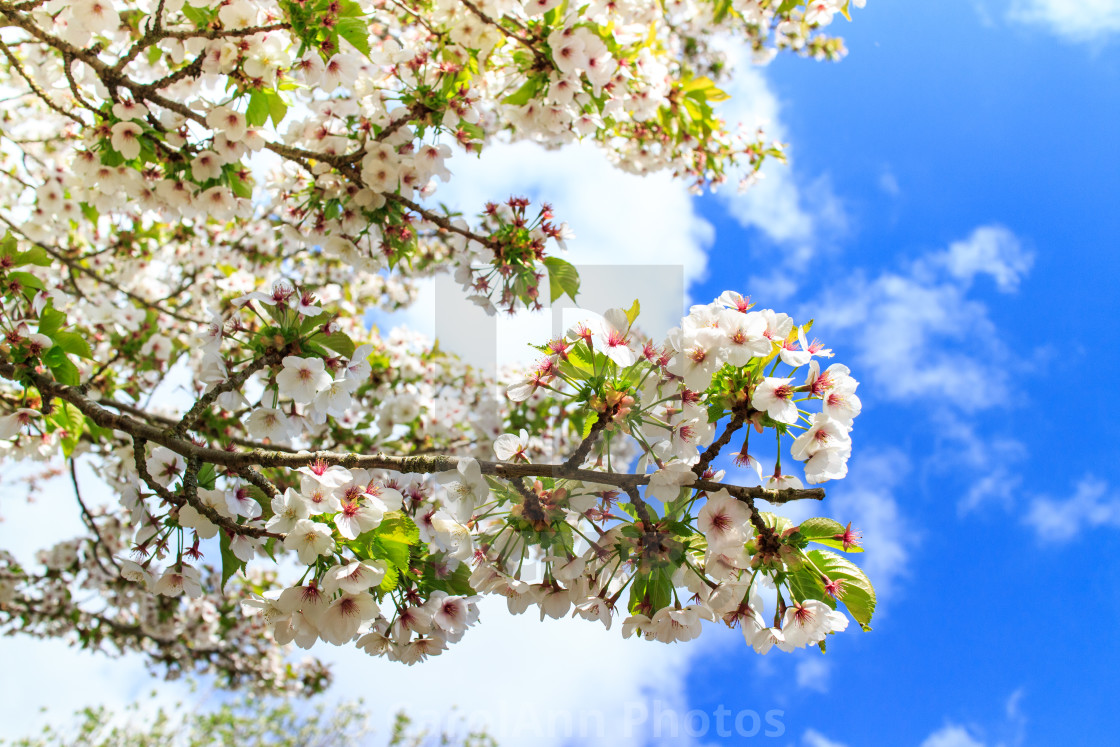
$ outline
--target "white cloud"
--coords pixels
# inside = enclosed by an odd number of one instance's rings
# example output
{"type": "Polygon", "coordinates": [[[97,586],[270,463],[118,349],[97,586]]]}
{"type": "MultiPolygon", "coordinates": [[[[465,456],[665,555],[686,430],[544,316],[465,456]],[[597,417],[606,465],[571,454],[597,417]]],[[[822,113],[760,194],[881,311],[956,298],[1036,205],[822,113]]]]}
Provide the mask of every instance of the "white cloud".
{"type": "Polygon", "coordinates": [[[896,176],[889,167],[884,167],[879,178],[879,186],[885,193],[893,197],[898,197],[901,193],[901,187],[896,176]]]}
{"type": "Polygon", "coordinates": [[[971,412],[1004,403],[1008,395],[1007,372],[1012,357],[999,340],[985,305],[967,295],[977,275],[991,275],[1003,290],[1011,290],[1031,261],[1010,233],[996,226],[977,229],[967,240],[953,244],[948,250],[925,255],[900,272],[885,272],[872,279],[858,273],[828,290],[806,315],[821,319],[824,335],[838,334],[855,346],[854,376],[869,375],[877,393],[891,399],[931,404],[933,410],[949,407],[971,412]]]}
{"type": "Polygon", "coordinates": [[[1021,744],[1025,741],[1026,725],[1026,718],[1019,707],[1024,695],[1024,688],[1018,688],[1005,700],[1002,717],[986,724],[984,728],[974,724],[962,725],[946,719],[943,726],[931,734],[921,743],[920,747],[989,747],[1010,747],[1021,744]]]}
{"type": "Polygon", "coordinates": [[[484,725],[501,745],[557,745],[569,743],[596,745],[639,745],[656,736],[670,737],[674,722],[683,735],[687,708],[684,689],[689,661],[709,644],[698,642],[670,645],[622,638],[617,627],[610,631],[586,621],[569,619],[538,621],[533,615],[510,617],[501,599],[484,598],[480,623],[446,653],[413,668],[370,658],[352,648],[317,647],[315,652],[333,663],[336,691],[363,698],[387,718],[400,706],[419,721],[440,722],[454,705],[470,725],[484,725]]]}
{"type": "Polygon", "coordinates": [[[921,747],[985,747],[984,743],[973,738],[965,727],[953,724],[947,724],[922,742],[921,747]]]}
{"type": "Polygon", "coordinates": [[[1056,35],[1073,42],[1098,42],[1120,31],[1120,0],[1016,0],[1008,13],[1011,19],[1019,22],[1047,27],[1056,35]]]}
{"type": "Polygon", "coordinates": [[[823,657],[816,651],[810,650],[810,656],[803,657],[796,664],[796,681],[798,686],[805,689],[812,690],[822,693],[828,693],[830,683],[831,663],[823,657]]]}
{"type": "Polygon", "coordinates": [[[832,740],[826,737],[822,734],[812,729],[808,729],[804,734],[802,738],[802,744],[806,747],[847,747],[845,743],[832,740]]]}
{"type": "MultiPolygon", "coordinates": [[[[714,238],[713,229],[695,210],[686,186],[663,173],[642,177],[620,171],[593,145],[573,145],[551,152],[529,142],[491,145],[479,158],[459,153],[449,164],[454,178],[436,194],[439,200],[471,217],[489,200],[502,200],[516,194],[552,204],[557,221],[568,222],[575,234],[563,258],[580,267],[582,284],[579,300],[580,306],[600,313],[613,306],[628,306],[636,298],[642,302],[640,326],[656,339],[677,324],[690,303],[686,288],[707,275],[707,250],[714,238]]],[[[407,311],[374,316],[383,330],[401,323],[439,339],[443,348],[464,355],[470,363],[490,368],[507,363],[531,363],[536,355],[526,346],[564,331],[547,311],[490,318],[467,301],[448,278],[422,282],[419,300],[407,311]],[[483,332],[496,329],[497,341],[489,344],[483,332]]]]}
{"type": "MultiPolygon", "coordinates": [[[[145,668],[145,657],[134,653],[116,657],[80,650],[61,639],[36,640],[28,636],[0,637],[0,657],[5,669],[3,695],[0,699],[0,737],[11,738],[30,735],[38,724],[68,725],[74,712],[83,707],[103,705],[115,711],[139,699],[144,703],[140,714],[150,717],[158,706],[175,713],[175,702],[193,700],[185,683],[160,683],[157,695],[149,697],[145,692],[154,685],[145,668]]],[[[24,500],[25,490],[15,487],[19,477],[45,465],[24,463],[12,467],[3,490],[3,518],[0,522],[0,546],[33,569],[37,567],[34,559],[36,551],[86,533],[68,476],[57,477],[41,483],[37,501],[24,500]]],[[[92,508],[107,503],[111,498],[91,467],[83,461],[79,463],[78,477],[85,503],[92,508]]]]}
{"type": "Polygon", "coordinates": [[[1007,228],[999,226],[985,226],[976,229],[967,240],[954,242],[946,251],[930,255],[927,261],[931,266],[944,268],[954,278],[960,281],[966,289],[978,275],[987,275],[994,279],[1000,292],[1009,293],[1017,290],[1019,282],[1031,269],[1034,257],[1007,228]]]}
{"type": "MultiPolygon", "coordinates": [[[[728,211],[741,225],[759,230],[771,240],[783,246],[785,263],[803,263],[815,254],[822,237],[827,233],[835,235],[847,225],[843,208],[826,177],[819,177],[806,183],[800,180],[792,166],[770,162],[763,167],[761,180],[744,192],[738,192],[730,184],[718,193],[728,211]]],[[[744,64],[741,53],[729,52],[737,67],[736,77],[727,90],[732,97],[720,107],[719,113],[729,124],[742,123],[747,131],[762,127],[767,139],[781,141],[787,137],[780,119],[781,104],[762,71],[744,64]]]]}
{"type": "Polygon", "coordinates": [[[1033,528],[1042,542],[1066,542],[1073,539],[1083,530],[1101,527],[1120,527],[1120,496],[1109,485],[1099,478],[1088,476],[1078,482],[1073,495],[1067,498],[1039,497],[1033,499],[1024,518],[1024,522],[1033,528]]]}
{"type": "Polygon", "coordinates": [[[556,221],[567,222],[575,233],[575,239],[567,242],[569,253],[564,257],[575,264],[637,265],[663,264],[684,266],[686,284],[703,279],[707,266],[706,250],[714,238],[713,228],[697,214],[685,185],[664,173],[642,176],[627,173],[610,164],[600,149],[591,145],[572,145],[559,150],[547,150],[528,142],[492,145],[478,158],[458,153],[449,164],[454,177],[436,196],[469,215],[479,212],[486,200],[502,200],[514,194],[553,204],[556,221]]]}
{"type": "Polygon", "coordinates": [[[920,535],[908,522],[901,512],[895,491],[911,472],[908,460],[903,452],[892,450],[876,452],[865,451],[853,457],[850,476],[830,487],[824,515],[846,523],[851,520],[853,528],[863,532],[865,552],[851,558],[865,570],[880,597],[890,597],[897,581],[908,574],[909,547],[920,540],[920,535]]]}
{"type": "Polygon", "coordinates": [[[1005,436],[981,436],[977,431],[973,420],[952,412],[935,412],[931,418],[938,438],[938,452],[930,461],[940,469],[960,472],[962,466],[970,469],[972,474],[969,487],[958,501],[958,510],[963,515],[993,503],[1007,509],[1013,508],[1022,482],[1020,465],[1028,456],[1026,445],[1016,439],[1005,436]]]}

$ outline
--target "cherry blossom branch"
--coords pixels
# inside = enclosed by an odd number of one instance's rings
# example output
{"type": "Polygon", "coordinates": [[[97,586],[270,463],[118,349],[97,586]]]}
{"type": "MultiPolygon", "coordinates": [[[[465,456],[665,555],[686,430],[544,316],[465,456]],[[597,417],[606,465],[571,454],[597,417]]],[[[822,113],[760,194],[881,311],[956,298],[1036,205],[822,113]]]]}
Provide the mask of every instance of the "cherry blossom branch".
{"type": "Polygon", "coordinates": [[[508,481],[514,488],[524,499],[522,516],[533,525],[545,521],[545,515],[538,496],[533,489],[525,485],[523,479],[517,479],[508,481]]]}
{"type": "MultiPolygon", "coordinates": [[[[69,471],[74,494],[83,515],[84,522],[96,538],[93,542],[94,547],[91,554],[100,569],[107,575],[111,575],[102,564],[97,551],[98,547],[105,547],[106,543],[99,530],[92,514],[84,502],[81,494],[76,471],[76,459],[72,458],[69,461],[69,471]]],[[[110,551],[108,557],[113,566],[120,572],[121,568],[110,551]]]]}
{"type": "MultiPolygon", "coordinates": [[[[126,413],[142,418],[152,423],[172,427],[176,425],[179,421],[173,418],[153,413],[139,407],[115,400],[100,400],[100,404],[114,408],[126,413]]],[[[227,437],[230,443],[252,449],[267,449],[287,453],[297,453],[295,449],[281,444],[267,444],[249,439],[237,437],[227,437]]]]}
{"type": "Polygon", "coordinates": [[[82,274],[105,286],[126,296],[136,302],[183,322],[202,326],[205,322],[167,308],[158,302],[147,299],[134,293],[76,261],[69,258],[58,248],[40,241],[31,238],[6,216],[0,214],[0,221],[7,225],[11,231],[43,250],[71,270],[82,274]]]}
{"type": "MultiPolygon", "coordinates": [[[[18,367],[0,355],[0,375],[15,381],[26,380],[33,384],[45,397],[56,396],[78,407],[85,416],[101,427],[126,432],[130,436],[162,445],[183,456],[235,470],[249,466],[254,467],[299,469],[315,461],[352,468],[383,469],[405,474],[432,474],[456,469],[460,459],[448,456],[401,456],[349,454],[325,451],[288,453],[265,449],[245,451],[229,451],[202,446],[187,439],[172,436],[168,431],[121,414],[111,412],[82,394],[77,388],[59,384],[49,377],[25,367],[18,367]]],[[[529,477],[549,477],[617,487],[626,490],[646,485],[651,477],[643,474],[604,472],[568,467],[562,464],[515,464],[478,460],[482,473],[506,479],[529,477]]],[[[762,499],[775,504],[807,499],[823,500],[825,493],[822,488],[769,490],[759,486],[749,487],[706,480],[695,480],[690,487],[710,492],[724,490],[737,499],[749,502],[754,499],[762,499]]],[[[235,524],[232,530],[245,533],[248,528],[235,524]]]]}
{"type": "MultiPolygon", "coordinates": [[[[207,126],[205,118],[194,110],[157,92],[166,80],[169,85],[183,69],[162,80],[146,84],[137,83],[89,52],[75,47],[67,42],[44,31],[29,20],[0,4],[0,12],[7,16],[13,23],[44,43],[62,52],[64,56],[79,60],[90,66],[110,91],[122,88],[129,90],[136,102],[148,101],[178,114],[203,126],[207,126]]],[[[343,173],[357,185],[365,185],[354,165],[355,160],[360,157],[362,151],[346,155],[317,152],[279,143],[265,142],[265,148],[288,160],[298,163],[308,171],[314,173],[309,162],[313,160],[329,163],[343,173]]],[[[455,225],[448,219],[395,192],[381,192],[382,196],[411,210],[430,222],[447,231],[455,233],[489,248],[494,248],[494,242],[489,238],[455,225]]],[[[386,129],[398,128],[414,117],[392,122],[386,129]]],[[[81,100],[75,84],[74,95],[81,100]]],[[[201,59],[195,61],[201,66],[201,59]]]]}
{"type": "Polygon", "coordinates": [[[732,418],[718,438],[704,451],[696,465],[693,466],[692,471],[697,477],[701,477],[715,458],[721,453],[723,449],[730,441],[734,433],[738,431],[747,420],[752,410],[748,402],[744,402],[734,407],[732,411],[732,418]]]}
{"type": "Polygon", "coordinates": [[[162,499],[170,505],[180,507],[185,504],[190,505],[212,523],[231,533],[254,537],[264,537],[283,540],[285,535],[276,533],[263,529],[239,524],[223,515],[197,498],[197,471],[204,460],[196,455],[185,455],[190,462],[185,474],[183,495],[177,496],[154,480],[147,469],[146,458],[146,440],[133,435],[134,464],[138,474],[147,486],[162,499]]]}
{"type": "Polygon", "coordinates": [[[643,524],[643,528],[644,532],[648,533],[653,531],[654,524],[648,510],[648,507],[639,494],[636,486],[627,486],[625,489],[630,501],[643,524]]]}
{"type": "Polygon", "coordinates": [[[12,52],[7,44],[0,40],[0,50],[8,60],[11,66],[29,86],[32,91],[47,107],[55,112],[72,120],[80,125],[85,126],[83,120],[72,112],[63,109],[53,101],[50,97],[30,76],[24,69],[22,65],[12,52]]]}
{"type": "Polygon", "coordinates": [[[562,466],[566,469],[578,468],[582,464],[594,443],[617,411],[617,406],[610,408],[609,412],[600,412],[596,421],[591,427],[588,433],[570,457],[562,466]]]}
{"type": "Polygon", "coordinates": [[[520,43],[532,53],[537,62],[537,68],[543,70],[550,70],[554,68],[553,62],[536,47],[533,41],[509,29],[483,11],[470,0],[460,0],[470,11],[486,24],[494,26],[504,35],[520,43]]]}
{"type": "Polygon", "coordinates": [[[244,479],[259,489],[270,499],[279,495],[280,491],[272,482],[259,472],[251,467],[244,467],[236,470],[236,474],[244,479]]]}
{"type": "Polygon", "coordinates": [[[216,385],[201,396],[175,426],[170,429],[169,435],[173,437],[179,437],[189,430],[214,402],[223,394],[240,388],[250,377],[265,367],[274,365],[280,362],[288,352],[287,346],[281,349],[273,351],[255,359],[245,366],[237,373],[230,376],[224,381],[216,385]]]}

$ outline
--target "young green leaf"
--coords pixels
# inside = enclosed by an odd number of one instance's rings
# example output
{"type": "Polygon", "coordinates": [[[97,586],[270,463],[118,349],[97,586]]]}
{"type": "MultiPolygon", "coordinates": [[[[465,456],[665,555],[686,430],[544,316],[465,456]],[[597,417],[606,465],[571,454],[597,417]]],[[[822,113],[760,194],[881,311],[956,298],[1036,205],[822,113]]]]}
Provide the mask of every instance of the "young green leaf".
{"type": "Polygon", "coordinates": [[[567,295],[574,301],[579,291],[580,283],[578,272],[574,266],[562,259],[555,257],[545,257],[544,263],[549,273],[551,301],[555,302],[563,295],[567,295]]]}

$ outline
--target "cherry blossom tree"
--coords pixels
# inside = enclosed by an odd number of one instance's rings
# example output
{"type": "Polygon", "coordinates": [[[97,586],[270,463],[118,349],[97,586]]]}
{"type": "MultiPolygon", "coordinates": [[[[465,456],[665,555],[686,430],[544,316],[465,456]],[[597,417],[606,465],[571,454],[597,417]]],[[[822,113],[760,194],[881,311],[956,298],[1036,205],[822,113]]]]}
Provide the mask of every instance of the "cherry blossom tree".
{"type": "Polygon", "coordinates": [[[572,233],[549,205],[502,195],[483,196],[471,220],[440,205],[453,152],[478,153],[497,141],[531,140],[547,147],[594,142],[618,168],[640,174],[668,171],[699,192],[735,177],[748,187],[766,160],[782,160],[782,146],[723,122],[712,109],[731,70],[723,51],[737,44],[759,65],[780,53],[837,61],[846,50],[827,28],[862,0],[588,0],[0,0],[0,71],[6,108],[0,127],[0,292],[0,447],[17,474],[68,476],[87,534],[43,550],[31,566],[0,550],[0,629],[102,650],[143,652],[158,672],[209,672],[230,685],[308,693],[322,689],[330,674],[312,659],[296,664],[289,649],[322,641],[412,665],[448,649],[477,622],[479,595],[504,596],[510,612],[576,617],[664,643],[694,638],[711,623],[738,627],[757,652],[819,645],[854,620],[867,630],[876,601],[868,577],[842,554],[859,551],[859,533],[830,517],[794,523],[755,504],[823,499],[820,483],[844,477],[859,403],[856,378],[794,319],[730,290],[653,337],[638,327],[639,305],[630,298],[541,344],[525,369],[495,380],[409,331],[384,335],[363,322],[367,310],[407,307],[422,279],[449,273],[487,311],[535,310],[579,291],[579,272],[560,256],[572,233]],[[76,466],[90,464],[115,498],[109,507],[91,503],[76,466]],[[715,467],[728,454],[760,484],[746,485],[715,467]],[[191,394],[182,408],[167,393],[177,387],[191,394]]]}

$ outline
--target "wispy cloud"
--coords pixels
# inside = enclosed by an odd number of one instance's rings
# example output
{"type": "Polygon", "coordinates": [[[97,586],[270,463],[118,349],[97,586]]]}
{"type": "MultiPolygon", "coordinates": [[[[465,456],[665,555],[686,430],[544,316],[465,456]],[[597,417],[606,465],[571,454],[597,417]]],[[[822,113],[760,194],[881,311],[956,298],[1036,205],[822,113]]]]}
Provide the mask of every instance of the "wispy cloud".
{"type": "Polygon", "coordinates": [[[851,470],[847,478],[831,488],[825,515],[847,522],[863,532],[865,552],[854,558],[869,576],[880,596],[890,596],[897,582],[906,576],[911,547],[921,539],[920,534],[909,522],[901,511],[895,490],[910,476],[909,459],[900,450],[892,450],[865,452],[852,460],[851,470]]]}
{"type": "Polygon", "coordinates": [[[985,747],[985,743],[975,739],[965,727],[954,724],[947,724],[929,736],[921,743],[921,747],[985,747]]]}
{"type": "Polygon", "coordinates": [[[954,412],[945,411],[933,414],[932,420],[938,441],[932,462],[945,471],[967,469],[972,475],[968,488],[958,499],[958,509],[961,514],[967,514],[989,505],[996,505],[1008,510],[1012,509],[1022,483],[1021,466],[1029,455],[1026,445],[1017,439],[1006,435],[979,434],[975,421],[969,416],[954,412]]]}
{"type": "Polygon", "coordinates": [[[845,743],[835,741],[826,737],[819,732],[813,729],[809,729],[802,735],[802,744],[805,747],[848,747],[845,743]]]}
{"type": "Polygon", "coordinates": [[[986,275],[992,278],[1000,292],[1009,293],[1018,289],[1019,282],[1030,270],[1033,265],[1034,257],[1011,231],[1002,226],[985,226],[976,229],[967,240],[953,242],[945,251],[932,253],[916,266],[920,274],[925,264],[934,270],[943,269],[966,289],[970,287],[977,276],[986,275]]]}
{"type": "Polygon", "coordinates": [[[816,651],[810,651],[811,656],[802,657],[796,666],[796,680],[798,687],[827,694],[830,684],[831,662],[823,657],[816,651]]]}
{"type": "Polygon", "coordinates": [[[1040,540],[1051,542],[1068,542],[1085,530],[1101,527],[1120,527],[1120,495],[1103,480],[1093,476],[1087,476],[1078,482],[1071,495],[1067,497],[1055,497],[1045,496],[1032,499],[1023,522],[1034,529],[1040,540]]]}
{"type": "Polygon", "coordinates": [[[1031,256],[1008,230],[995,225],[977,229],[968,239],[952,244],[948,249],[927,254],[900,271],[886,271],[873,278],[858,273],[828,289],[820,301],[812,305],[812,315],[827,320],[828,334],[837,333],[855,348],[856,365],[852,369],[870,376],[878,394],[894,400],[931,404],[931,410],[946,408],[974,411],[1005,403],[1008,395],[1007,374],[1010,353],[1000,341],[985,304],[970,297],[969,291],[979,275],[990,276],[1000,291],[1011,292],[1031,265],[1031,256]]]}
{"type": "MultiPolygon", "coordinates": [[[[847,225],[846,213],[827,176],[823,175],[807,178],[793,167],[797,153],[790,153],[790,165],[768,164],[763,169],[760,180],[744,192],[737,192],[733,186],[720,190],[718,197],[732,217],[744,227],[756,229],[783,248],[782,263],[797,264],[805,262],[819,251],[826,236],[835,236],[844,232],[847,225]]],[[[786,129],[781,120],[781,103],[762,71],[744,64],[742,52],[728,51],[739,68],[736,78],[728,90],[732,98],[720,107],[720,113],[728,122],[741,123],[748,131],[762,127],[768,139],[781,141],[787,139],[786,129]]]]}
{"type": "MultiPolygon", "coordinates": [[[[1011,694],[1004,703],[1003,715],[992,722],[985,728],[972,724],[964,725],[947,719],[942,726],[930,734],[921,742],[920,747],[1014,747],[1023,743],[1025,736],[1026,718],[1020,707],[1024,691],[1021,687],[1011,694]]],[[[845,743],[836,741],[813,729],[809,729],[802,735],[802,746],[807,747],[848,747],[845,743]]]]}
{"type": "Polygon", "coordinates": [[[579,619],[537,621],[536,615],[509,616],[503,599],[482,598],[480,622],[446,653],[413,668],[372,659],[349,647],[317,646],[314,652],[331,660],[335,677],[334,691],[362,697],[387,715],[402,706],[421,723],[440,723],[454,706],[468,725],[485,726],[501,745],[641,745],[675,719],[679,723],[686,713],[685,682],[690,660],[701,650],[701,642],[668,646],[635,639],[623,640],[616,625],[611,631],[579,619]],[[547,686],[542,684],[542,671],[547,671],[547,686]]]}
{"type": "Polygon", "coordinates": [[[1015,0],[1009,12],[1009,18],[1018,22],[1046,27],[1053,33],[1071,42],[1101,42],[1120,31],[1120,0],[1015,0]]]}

